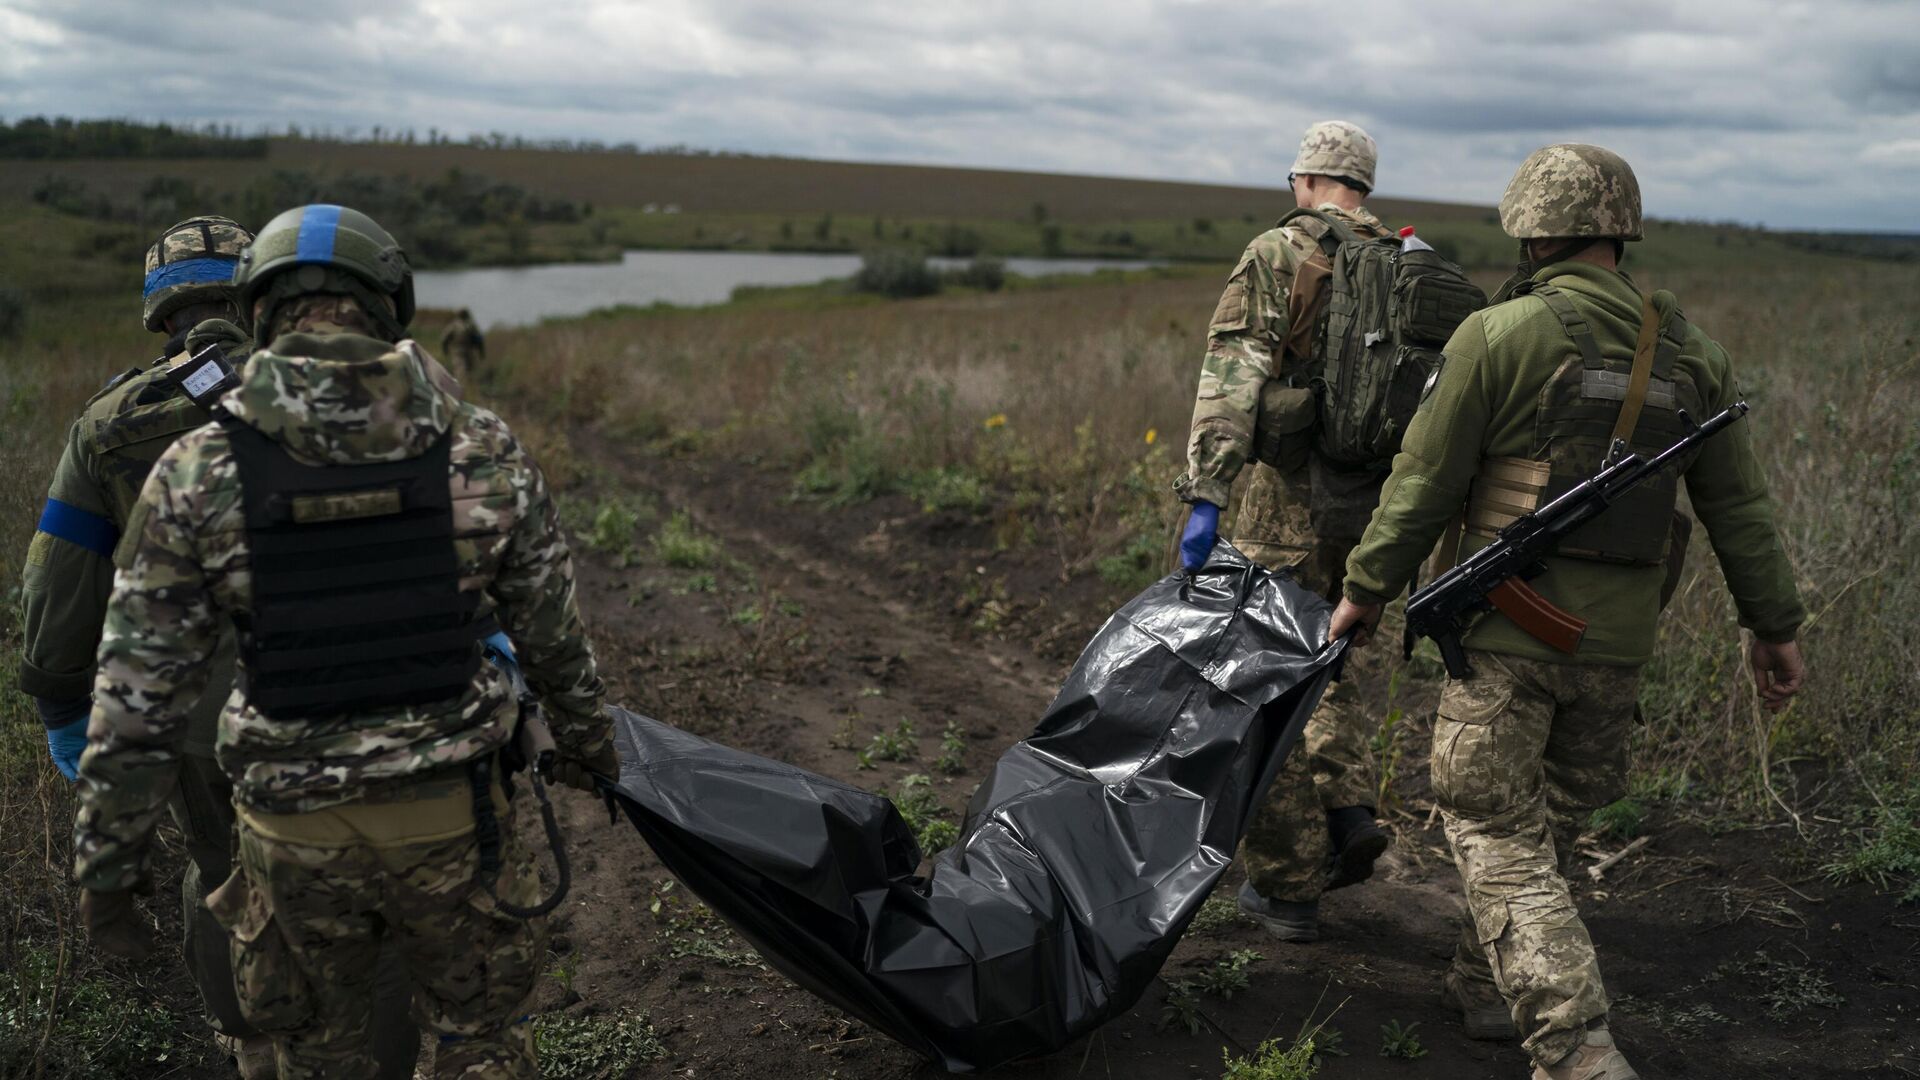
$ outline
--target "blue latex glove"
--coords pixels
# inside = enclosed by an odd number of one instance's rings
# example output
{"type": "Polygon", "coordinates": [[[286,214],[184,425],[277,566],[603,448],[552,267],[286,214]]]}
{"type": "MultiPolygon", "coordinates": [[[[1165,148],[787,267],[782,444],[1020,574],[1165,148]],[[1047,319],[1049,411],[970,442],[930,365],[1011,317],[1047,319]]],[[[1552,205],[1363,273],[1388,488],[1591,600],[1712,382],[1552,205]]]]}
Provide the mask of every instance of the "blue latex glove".
{"type": "Polygon", "coordinates": [[[84,716],[60,727],[46,729],[47,740],[52,760],[58,771],[69,781],[76,781],[79,760],[88,743],[87,734],[88,718],[84,716]]]}
{"type": "Polygon", "coordinates": [[[517,656],[511,641],[503,631],[497,631],[483,641],[483,647],[487,658],[503,668],[517,665],[517,656]]]}
{"type": "Polygon", "coordinates": [[[1190,572],[1197,571],[1204,565],[1216,542],[1220,508],[1206,500],[1194,503],[1181,540],[1180,547],[1182,565],[1190,572]]]}

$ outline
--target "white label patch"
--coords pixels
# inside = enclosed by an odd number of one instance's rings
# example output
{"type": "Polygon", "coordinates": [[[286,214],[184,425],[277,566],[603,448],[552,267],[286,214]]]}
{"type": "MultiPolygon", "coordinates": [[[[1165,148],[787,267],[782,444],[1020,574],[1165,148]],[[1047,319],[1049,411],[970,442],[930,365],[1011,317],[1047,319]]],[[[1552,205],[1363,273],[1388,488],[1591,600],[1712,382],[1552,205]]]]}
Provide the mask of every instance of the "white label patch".
{"type": "Polygon", "coordinates": [[[219,385],[225,374],[217,362],[209,361],[204,363],[196,370],[180,380],[180,385],[193,398],[200,398],[219,385]]]}

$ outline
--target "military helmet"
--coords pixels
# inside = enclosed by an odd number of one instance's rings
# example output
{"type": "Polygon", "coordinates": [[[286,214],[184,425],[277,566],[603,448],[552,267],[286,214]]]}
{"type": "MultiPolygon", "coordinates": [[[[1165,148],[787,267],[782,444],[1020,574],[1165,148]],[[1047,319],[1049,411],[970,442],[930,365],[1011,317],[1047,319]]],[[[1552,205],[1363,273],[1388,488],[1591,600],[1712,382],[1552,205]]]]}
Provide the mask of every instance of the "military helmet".
{"type": "Polygon", "coordinates": [[[1294,173],[1342,177],[1358,183],[1370,192],[1373,188],[1378,156],[1377,146],[1372,138],[1359,126],[1343,121],[1323,121],[1308,128],[1302,140],[1299,151],[1290,171],[1294,173]]]}
{"type": "Polygon", "coordinates": [[[1536,150],[1522,163],[1499,202],[1501,228],[1515,239],[1587,237],[1641,240],[1643,233],[1641,196],[1636,177],[1626,161],[1606,148],[1585,144],[1556,144],[1536,150]]]}
{"type": "Polygon", "coordinates": [[[177,310],[196,304],[234,300],[233,272],[242,251],[255,239],[252,234],[225,216],[199,216],[182,221],[166,229],[146,253],[143,289],[143,319],[146,330],[158,332],[165,328],[165,320],[177,310]]]}
{"type": "MultiPolygon", "coordinates": [[[[361,211],[330,204],[312,204],[283,212],[270,221],[241,256],[233,278],[243,310],[249,312],[274,281],[289,271],[297,274],[294,285],[311,285],[303,291],[329,292],[328,282],[343,279],[363,285],[375,294],[390,298],[400,328],[411,322],[415,309],[412,271],[400,246],[386,230],[361,211]]],[[[260,332],[266,332],[270,313],[262,313],[260,332]]]]}

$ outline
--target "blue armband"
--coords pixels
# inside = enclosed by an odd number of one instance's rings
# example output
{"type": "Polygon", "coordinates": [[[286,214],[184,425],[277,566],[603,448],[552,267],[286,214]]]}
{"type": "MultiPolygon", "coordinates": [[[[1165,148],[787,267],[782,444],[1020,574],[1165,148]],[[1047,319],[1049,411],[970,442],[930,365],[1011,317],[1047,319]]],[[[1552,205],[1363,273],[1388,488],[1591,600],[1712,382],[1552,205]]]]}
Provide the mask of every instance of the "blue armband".
{"type": "Polygon", "coordinates": [[[110,559],[113,555],[120,536],[119,529],[111,519],[53,498],[48,498],[37,526],[39,531],[110,559]]]}

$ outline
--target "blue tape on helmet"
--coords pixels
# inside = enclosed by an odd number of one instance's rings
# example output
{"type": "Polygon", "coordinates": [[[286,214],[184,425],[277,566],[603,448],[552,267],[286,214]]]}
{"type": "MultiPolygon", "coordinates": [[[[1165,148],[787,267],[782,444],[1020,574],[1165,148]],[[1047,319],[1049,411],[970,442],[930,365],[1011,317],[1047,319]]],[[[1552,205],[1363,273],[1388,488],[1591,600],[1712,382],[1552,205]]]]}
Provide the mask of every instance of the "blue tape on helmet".
{"type": "Polygon", "coordinates": [[[237,259],[229,256],[204,256],[167,264],[156,268],[145,276],[143,288],[143,299],[151,296],[158,290],[180,285],[213,283],[226,284],[231,282],[237,259]]]}
{"type": "Polygon", "coordinates": [[[110,559],[113,554],[119,538],[119,530],[112,520],[56,499],[48,498],[37,526],[39,531],[110,559]]]}
{"type": "Polygon", "coordinates": [[[333,254],[336,233],[342,207],[330,204],[314,204],[304,207],[297,236],[295,257],[298,262],[331,262],[333,254]]]}

